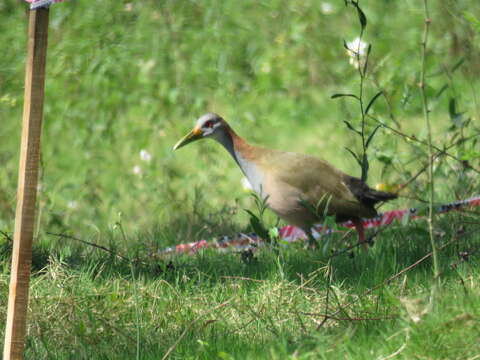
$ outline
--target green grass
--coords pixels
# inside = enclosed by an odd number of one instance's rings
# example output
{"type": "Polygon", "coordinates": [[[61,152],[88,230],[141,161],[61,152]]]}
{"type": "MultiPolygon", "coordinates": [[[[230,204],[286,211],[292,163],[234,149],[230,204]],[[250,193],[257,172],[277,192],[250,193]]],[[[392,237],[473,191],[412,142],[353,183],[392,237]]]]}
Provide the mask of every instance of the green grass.
{"type": "MultiPolygon", "coordinates": [[[[467,359],[479,354],[480,291],[478,285],[478,258],[472,253],[469,261],[459,261],[457,245],[464,249],[478,244],[478,225],[457,242],[440,253],[443,287],[433,308],[429,308],[431,266],[428,260],[392,280],[388,285],[367,293],[372,288],[413,263],[429,251],[429,240],[420,233],[394,225],[381,236],[368,254],[358,253],[352,258],[346,254],[331,259],[332,277],[330,284],[326,275],[327,257],[320,252],[307,251],[297,247],[281,249],[279,253],[263,250],[255,254],[255,261],[246,264],[235,254],[221,255],[212,251],[202,252],[193,257],[175,257],[167,268],[168,261],[143,261],[134,266],[133,278],[128,263],[93,250],[83,259],[51,254],[46,265],[32,277],[27,358],[78,359],[134,359],[138,347],[141,359],[159,359],[175,344],[171,358],[188,359],[217,359],[350,358],[361,359],[382,358],[402,348],[400,358],[467,359]],[[341,320],[328,320],[318,329],[326,312],[334,315],[341,320]],[[327,287],[330,291],[328,308],[326,302],[327,287]],[[135,339],[138,327],[139,342],[135,339]]],[[[450,241],[459,232],[444,222],[441,229],[446,232],[441,242],[450,241]]],[[[1,276],[2,298],[2,314],[6,309],[7,273],[1,276]]]]}
{"type": "MultiPolygon", "coordinates": [[[[306,251],[299,245],[256,253],[254,262],[245,263],[239,254],[221,255],[212,251],[164,260],[158,250],[175,244],[250,231],[246,209],[253,210],[254,202],[240,187],[241,174],[227,154],[215,143],[199,143],[173,154],[172,146],[192,125],[195,118],[209,110],[222,114],[240,134],[256,144],[321,156],[348,173],[359,176],[360,168],[344,148],[360,151],[361,143],[342,121],[359,126],[359,107],[351,98],[329,99],[334,93],[358,93],[359,78],[342,45],[359,35],[358,15],[342,1],[331,2],[333,12],[326,15],[319,0],[180,1],[176,0],[131,2],[75,0],[51,7],[37,231],[35,237],[26,357],[34,359],[135,359],[159,359],[173,346],[170,357],[176,359],[352,359],[402,358],[407,359],[473,359],[479,356],[480,318],[478,210],[443,215],[435,226],[435,236],[440,245],[455,240],[440,253],[442,287],[429,308],[433,278],[429,259],[374,290],[370,290],[427,254],[431,248],[424,221],[393,225],[378,235],[369,253],[345,254],[328,260],[328,253],[306,251]],[[130,261],[70,239],[49,234],[62,232],[106,247],[130,261]],[[326,311],[331,314],[351,304],[317,329],[326,311]],[[141,149],[151,153],[151,161],[141,160],[141,149]],[[468,261],[461,261],[460,252],[469,252],[468,261]],[[331,282],[325,272],[331,266],[331,282]]],[[[427,62],[427,93],[430,99],[434,146],[439,148],[479,133],[480,2],[472,0],[430,2],[432,21],[427,62]]],[[[360,2],[368,20],[364,40],[373,45],[365,85],[365,103],[381,89],[383,93],[369,113],[390,127],[423,142],[426,138],[418,87],[423,14],[421,1],[385,1],[360,2]]],[[[11,245],[8,237],[13,231],[22,110],[27,14],[17,0],[0,2],[0,188],[0,257],[3,261],[0,282],[1,320],[6,314],[11,245]]],[[[427,147],[382,127],[369,148],[369,183],[404,184],[427,162],[427,147]]],[[[466,165],[480,169],[477,141],[471,139],[448,150],[464,163],[442,155],[435,163],[436,201],[445,202],[480,194],[478,174],[466,165]]],[[[410,183],[400,199],[382,208],[421,207],[429,188],[425,173],[410,183]]],[[[278,220],[270,214],[264,219],[268,228],[278,220]]],[[[355,241],[351,236],[346,243],[334,243],[337,249],[355,241]]],[[[368,132],[378,123],[367,117],[368,132]]]]}
{"type": "MultiPolygon", "coordinates": [[[[350,64],[342,43],[358,36],[358,22],[355,12],[334,2],[334,14],[322,15],[319,1],[210,1],[202,2],[148,1],[132,5],[131,11],[121,2],[107,1],[91,6],[82,0],[52,8],[47,69],[45,116],[42,146],[42,175],[39,199],[42,228],[75,229],[83,233],[100,232],[117,221],[119,212],[128,228],[136,231],[157,222],[163,224],[192,209],[196,193],[205,200],[201,205],[205,212],[214,212],[223,206],[244,208],[251,204],[240,186],[241,174],[226,153],[214,143],[198,144],[175,154],[170,150],[179,137],[188,131],[197,117],[208,111],[215,111],[226,117],[238,132],[253,142],[280,149],[296,151],[323,157],[350,174],[360,175],[357,165],[344,148],[358,149],[361,145],[344,124],[343,119],[358,125],[358,106],[349,99],[331,100],[330,95],[340,92],[357,92],[358,74],[350,64]],[[143,148],[153,154],[150,162],[141,161],[139,154],[143,148]],[[133,173],[134,165],[142,169],[141,176],[133,173]]],[[[421,118],[421,102],[417,91],[422,23],[422,7],[414,0],[401,5],[389,1],[364,7],[369,20],[364,41],[372,42],[371,67],[373,73],[366,81],[366,100],[383,88],[391,104],[391,111],[404,132],[425,140],[426,135],[421,118]],[[393,14],[391,19],[382,18],[383,13],[393,14]]],[[[473,1],[451,1],[449,5],[433,6],[432,17],[440,25],[432,27],[429,72],[441,74],[429,78],[429,95],[437,94],[444,84],[451,85],[432,105],[435,143],[439,146],[456,133],[449,130],[448,104],[451,97],[457,98],[457,110],[477,119],[479,110],[477,97],[479,62],[478,36],[463,14],[474,14],[479,5],[473,1]],[[451,69],[463,57],[466,62],[449,77],[441,69],[451,69]]],[[[10,0],[3,2],[0,39],[5,49],[0,65],[2,130],[0,134],[0,157],[3,172],[0,178],[0,228],[12,229],[23,95],[26,18],[23,7],[10,0]]],[[[372,144],[370,183],[402,183],[419,167],[418,156],[426,156],[424,147],[416,148],[382,128],[372,144]],[[377,158],[393,163],[387,166],[377,158]]],[[[458,181],[456,172],[442,169],[438,175],[447,182],[438,195],[442,200],[452,200],[448,187],[458,181]]],[[[378,99],[372,113],[393,127],[385,99],[378,99]]],[[[418,192],[414,182],[411,192],[418,192]]],[[[462,157],[462,149],[454,149],[462,157]]]]}

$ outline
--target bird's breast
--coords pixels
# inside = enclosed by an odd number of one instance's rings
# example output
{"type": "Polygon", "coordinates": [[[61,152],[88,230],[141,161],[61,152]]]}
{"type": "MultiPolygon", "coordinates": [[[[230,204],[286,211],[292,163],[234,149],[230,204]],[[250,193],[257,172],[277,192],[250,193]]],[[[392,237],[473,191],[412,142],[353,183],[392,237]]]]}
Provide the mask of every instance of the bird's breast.
{"type": "Polygon", "coordinates": [[[265,183],[266,178],[259,166],[252,161],[245,159],[239,152],[235,152],[235,156],[239,166],[251,185],[253,190],[264,199],[268,194],[266,187],[266,181],[265,183]]]}

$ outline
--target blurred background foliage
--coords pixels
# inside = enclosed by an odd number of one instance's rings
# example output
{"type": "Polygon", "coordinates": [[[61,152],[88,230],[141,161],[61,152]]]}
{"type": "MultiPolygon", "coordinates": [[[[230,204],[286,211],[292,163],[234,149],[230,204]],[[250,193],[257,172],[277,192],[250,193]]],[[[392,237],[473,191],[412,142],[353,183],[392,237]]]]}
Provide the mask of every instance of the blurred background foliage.
{"type": "MultiPolygon", "coordinates": [[[[360,149],[361,145],[343,121],[359,124],[358,104],[348,98],[331,100],[331,94],[358,92],[359,77],[342,43],[355,40],[359,33],[358,15],[342,1],[290,0],[243,0],[85,1],[79,0],[56,5],[51,9],[39,205],[40,231],[70,231],[91,236],[108,230],[119,218],[130,232],[150,232],[159,229],[171,235],[158,240],[164,243],[179,242],[246,226],[246,214],[240,210],[253,204],[241,185],[242,174],[225,151],[212,142],[200,143],[173,153],[171,149],[176,140],[191,128],[195,119],[209,110],[223,115],[239,133],[249,141],[269,147],[321,156],[351,175],[360,176],[360,168],[344,148],[360,149]]],[[[480,2],[473,0],[448,0],[430,3],[432,21],[427,68],[428,91],[431,101],[434,144],[440,148],[451,142],[478,132],[480,60],[480,2]]],[[[391,127],[421,140],[426,138],[418,88],[423,9],[419,0],[362,2],[369,23],[362,40],[373,45],[364,96],[368,99],[381,90],[386,95],[375,102],[371,115],[391,127]]],[[[0,3],[0,128],[0,230],[11,232],[13,228],[22,111],[27,22],[27,8],[21,1],[5,0],[0,3]]],[[[369,184],[403,184],[426,163],[426,148],[381,128],[371,146],[369,184]]],[[[453,159],[442,158],[436,163],[437,201],[449,201],[473,194],[478,188],[478,174],[453,159]]],[[[427,183],[423,174],[405,190],[406,197],[389,206],[418,206],[427,183]]],[[[479,147],[472,140],[449,151],[478,169],[479,147]]],[[[378,123],[369,118],[370,130],[378,123]]]]}

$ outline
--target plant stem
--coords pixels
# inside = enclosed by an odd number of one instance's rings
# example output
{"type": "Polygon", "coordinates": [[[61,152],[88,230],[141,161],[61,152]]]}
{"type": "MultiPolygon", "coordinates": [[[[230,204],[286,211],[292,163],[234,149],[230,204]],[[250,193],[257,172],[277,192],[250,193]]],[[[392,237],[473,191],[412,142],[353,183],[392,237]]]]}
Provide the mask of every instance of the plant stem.
{"type": "MultiPolygon", "coordinates": [[[[432,148],[440,154],[438,155],[444,155],[460,163],[467,168],[479,174],[480,174],[480,170],[477,169],[467,163],[467,164],[460,158],[446,151],[447,150],[461,144],[465,143],[466,141],[476,137],[480,135],[480,133],[476,133],[476,134],[466,137],[463,136],[452,145],[447,146],[442,149],[432,144],[432,148]]],[[[367,116],[378,124],[391,131],[395,134],[405,139],[424,145],[429,146],[429,143],[417,138],[413,135],[408,135],[388,125],[384,122],[368,114],[367,116]]]]}
{"type": "MultiPolygon", "coordinates": [[[[362,153],[362,168],[361,177],[362,181],[367,181],[366,166],[365,162],[366,160],[366,152],[365,129],[365,114],[363,102],[363,95],[365,74],[363,68],[360,57],[360,48],[364,32],[364,30],[362,27],[360,34],[358,44],[356,51],[357,65],[358,63],[358,70],[360,78],[359,91],[359,101],[361,116],[361,128],[362,148],[363,152],[362,153]]],[[[367,57],[364,61],[368,61],[367,57]]]]}
{"type": "Polygon", "coordinates": [[[433,212],[434,196],[434,188],[433,165],[434,161],[432,141],[431,128],[428,105],[428,98],[425,91],[427,46],[429,31],[431,20],[429,15],[428,0],[423,0],[424,8],[424,29],[421,50],[422,48],[421,61],[421,77],[419,85],[423,104],[423,114],[427,130],[428,146],[428,172],[429,194],[429,201],[428,222],[429,232],[432,250],[433,268],[434,277],[437,281],[435,286],[439,286],[439,275],[440,275],[437,250],[434,234],[434,216],[433,212]]]}
{"type": "MultiPolygon", "coordinates": [[[[136,360],[140,360],[140,321],[139,306],[138,295],[137,280],[135,277],[134,266],[132,261],[130,261],[130,269],[133,283],[134,301],[135,309],[136,331],[136,360]]],[[[127,238],[125,232],[121,223],[117,222],[116,224],[119,228],[124,241],[127,243],[127,238]]]]}

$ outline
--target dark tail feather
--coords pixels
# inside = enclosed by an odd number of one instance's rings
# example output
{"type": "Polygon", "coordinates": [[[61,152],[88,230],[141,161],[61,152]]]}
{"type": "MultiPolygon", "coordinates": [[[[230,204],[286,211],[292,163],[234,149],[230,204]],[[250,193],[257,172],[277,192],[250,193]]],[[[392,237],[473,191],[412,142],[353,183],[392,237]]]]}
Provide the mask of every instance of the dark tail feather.
{"type": "Polygon", "coordinates": [[[368,206],[372,206],[379,202],[391,200],[397,198],[398,196],[397,194],[374,190],[369,187],[364,182],[357,178],[349,176],[345,177],[345,182],[356,198],[361,202],[368,206]]]}
{"type": "Polygon", "coordinates": [[[369,203],[374,204],[378,202],[392,200],[392,199],[396,199],[398,196],[398,194],[374,190],[370,188],[369,188],[364,195],[365,202],[369,203]]]}

